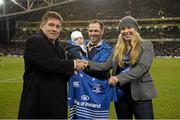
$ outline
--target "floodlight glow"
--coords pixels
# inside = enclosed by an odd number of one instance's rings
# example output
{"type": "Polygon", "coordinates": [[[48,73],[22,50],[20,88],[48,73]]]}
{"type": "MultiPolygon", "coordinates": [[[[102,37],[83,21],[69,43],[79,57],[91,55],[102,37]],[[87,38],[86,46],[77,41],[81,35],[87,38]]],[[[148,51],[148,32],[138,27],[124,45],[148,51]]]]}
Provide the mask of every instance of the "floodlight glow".
{"type": "Polygon", "coordinates": [[[0,0],[0,5],[5,3],[3,1],[3,0],[0,0]]]}
{"type": "Polygon", "coordinates": [[[16,0],[10,0],[13,2],[17,4],[16,0]]]}

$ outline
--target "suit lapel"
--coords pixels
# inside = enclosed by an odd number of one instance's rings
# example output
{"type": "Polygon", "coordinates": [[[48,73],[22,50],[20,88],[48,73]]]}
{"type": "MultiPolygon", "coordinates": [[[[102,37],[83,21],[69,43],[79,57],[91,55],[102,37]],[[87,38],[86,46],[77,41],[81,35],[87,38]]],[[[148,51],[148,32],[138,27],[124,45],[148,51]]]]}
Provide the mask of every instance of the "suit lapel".
{"type": "Polygon", "coordinates": [[[59,45],[59,44],[57,45],[56,45],[55,49],[56,53],[59,58],[66,58],[65,54],[65,50],[62,48],[63,47],[59,45]]]}
{"type": "Polygon", "coordinates": [[[55,41],[55,44],[50,42],[46,36],[42,33],[40,31],[39,35],[40,34],[44,37],[45,41],[44,39],[45,43],[46,48],[47,46],[47,50],[48,50],[50,55],[55,57],[62,58],[67,58],[65,56],[65,52],[63,48],[60,46],[58,41],[55,41]]]}

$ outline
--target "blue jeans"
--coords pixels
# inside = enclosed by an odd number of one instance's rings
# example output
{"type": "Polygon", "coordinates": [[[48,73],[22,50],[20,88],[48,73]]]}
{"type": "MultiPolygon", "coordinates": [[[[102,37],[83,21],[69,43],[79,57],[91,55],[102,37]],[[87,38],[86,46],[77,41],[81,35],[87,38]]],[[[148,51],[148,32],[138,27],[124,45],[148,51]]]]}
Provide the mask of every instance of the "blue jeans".
{"type": "Polygon", "coordinates": [[[126,99],[122,97],[120,97],[118,102],[115,102],[115,106],[117,118],[120,119],[133,119],[133,114],[135,118],[136,119],[154,119],[153,110],[152,100],[136,101],[135,101],[131,99],[126,99]]]}

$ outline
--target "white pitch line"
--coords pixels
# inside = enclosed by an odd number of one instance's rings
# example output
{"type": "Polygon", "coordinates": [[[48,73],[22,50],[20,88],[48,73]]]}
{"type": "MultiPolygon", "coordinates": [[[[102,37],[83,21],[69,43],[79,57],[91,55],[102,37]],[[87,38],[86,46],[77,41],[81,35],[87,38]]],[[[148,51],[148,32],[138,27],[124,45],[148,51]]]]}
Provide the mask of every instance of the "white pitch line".
{"type": "Polygon", "coordinates": [[[13,80],[14,80],[18,81],[16,80],[21,78],[22,80],[22,77],[15,77],[17,78],[12,78],[4,80],[1,80],[0,83],[7,82],[11,82],[9,81],[13,82],[13,80]]]}
{"type": "Polygon", "coordinates": [[[180,65],[179,65],[175,63],[171,63],[167,62],[169,63],[164,62],[163,65],[164,63],[172,65],[176,67],[180,67],[180,65]]]}
{"type": "Polygon", "coordinates": [[[174,66],[179,67],[180,67],[180,65],[173,63],[167,63],[172,65],[174,66]]]}
{"type": "Polygon", "coordinates": [[[1,82],[0,83],[22,83],[22,81],[18,80],[14,80],[16,81],[13,81],[1,82]]]}

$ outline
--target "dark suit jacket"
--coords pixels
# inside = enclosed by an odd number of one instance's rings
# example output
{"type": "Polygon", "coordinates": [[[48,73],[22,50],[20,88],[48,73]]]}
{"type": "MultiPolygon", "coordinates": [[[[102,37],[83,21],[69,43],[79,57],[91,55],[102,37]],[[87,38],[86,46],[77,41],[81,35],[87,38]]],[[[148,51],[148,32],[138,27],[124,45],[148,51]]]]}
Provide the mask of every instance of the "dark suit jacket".
{"type": "Polygon", "coordinates": [[[125,84],[130,82],[131,86],[131,94],[133,99],[136,100],[148,100],[153,98],[157,96],[157,95],[152,78],[150,74],[149,70],[151,66],[153,58],[153,47],[152,43],[144,40],[141,46],[141,52],[139,57],[138,62],[136,65],[132,66],[131,67],[129,71],[122,73],[117,75],[117,70],[118,66],[117,61],[118,60],[112,61],[112,53],[109,59],[104,63],[98,63],[90,62],[90,69],[97,70],[107,70],[112,68],[112,75],[115,76],[115,75],[118,77],[120,86],[122,86],[125,84]]]}
{"type": "Polygon", "coordinates": [[[19,114],[18,118],[62,118],[66,119],[67,117],[67,86],[66,84],[68,79],[66,79],[66,78],[68,74],[72,74],[74,70],[74,65],[73,60],[66,60],[65,53],[65,52],[62,47],[57,44],[54,47],[53,45],[41,31],[39,34],[31,36],[26,42],[25,44],[24,59],[25,66],[25,70],[23,78],[24,79],[23,88],[20,104],[19,110],[19,114]]]}

